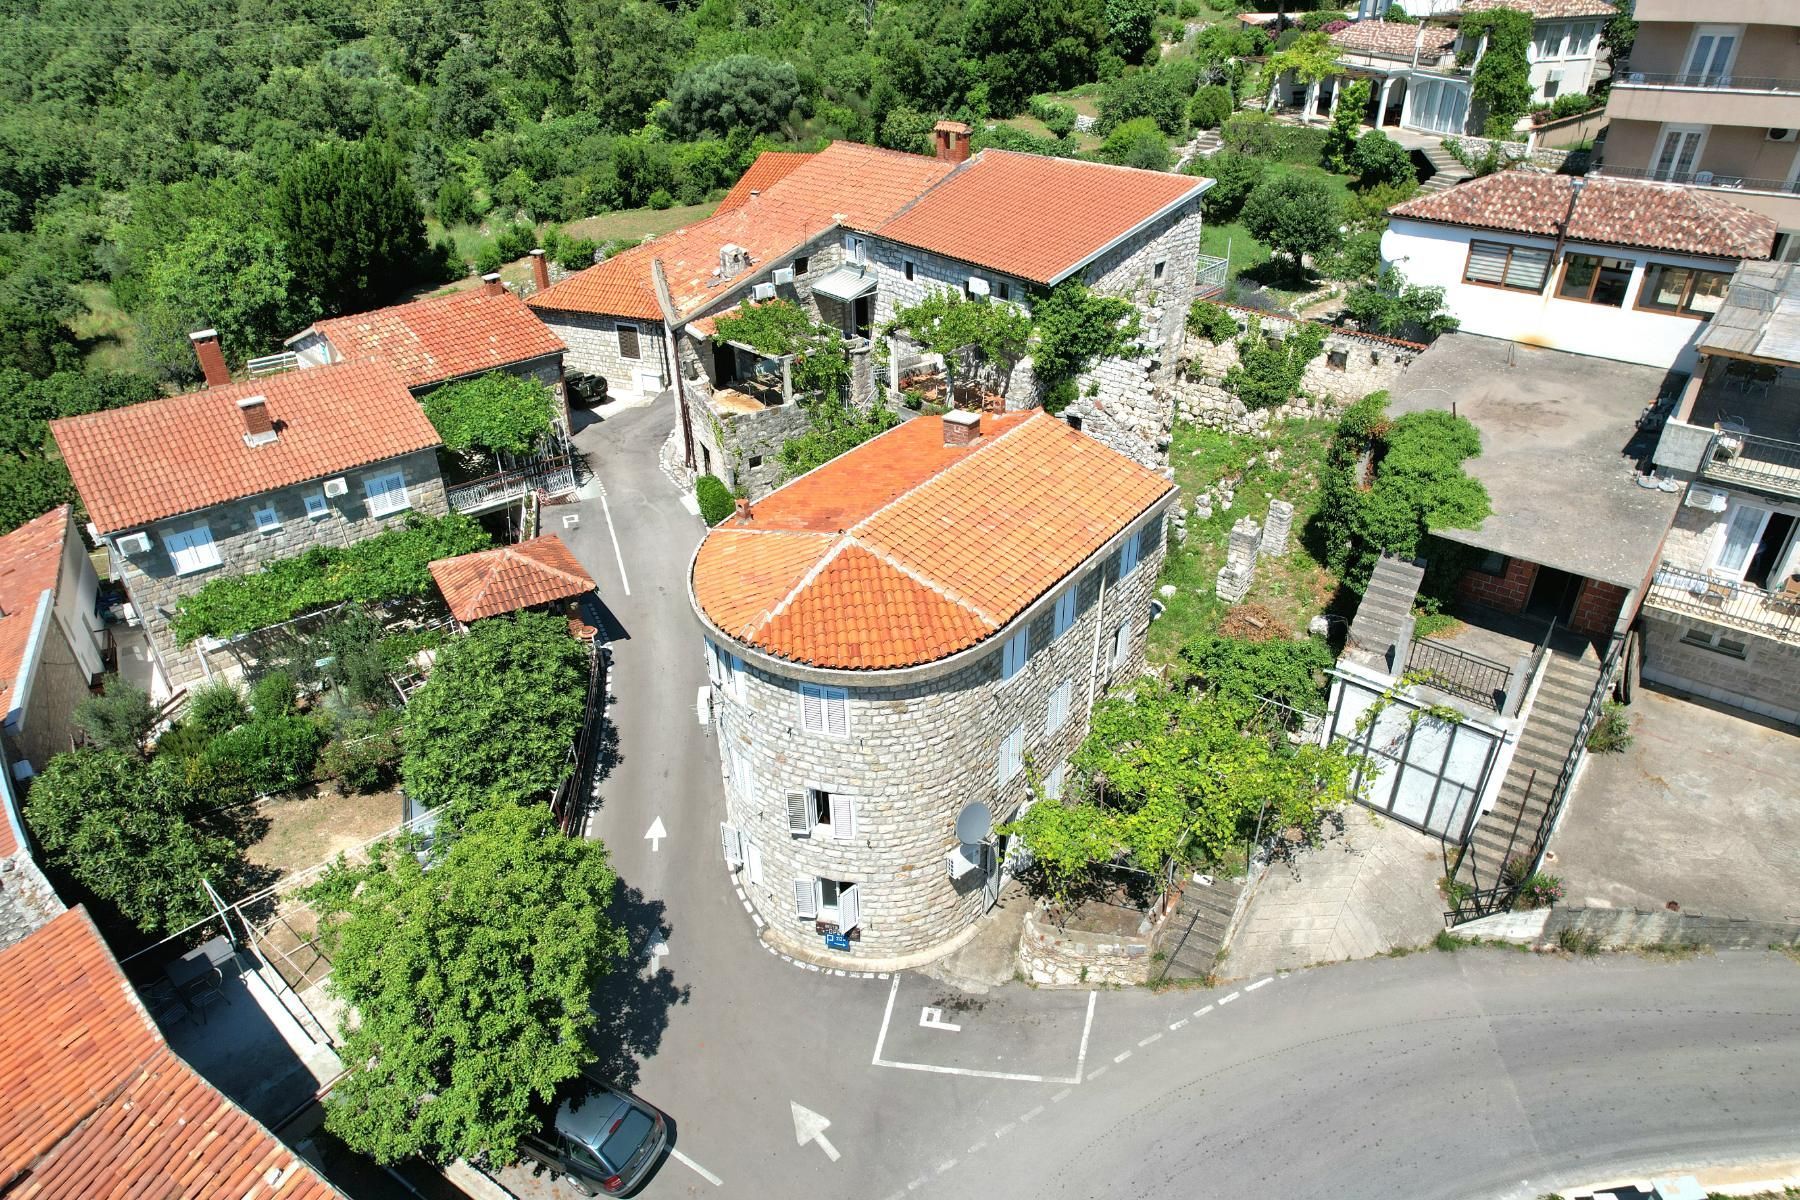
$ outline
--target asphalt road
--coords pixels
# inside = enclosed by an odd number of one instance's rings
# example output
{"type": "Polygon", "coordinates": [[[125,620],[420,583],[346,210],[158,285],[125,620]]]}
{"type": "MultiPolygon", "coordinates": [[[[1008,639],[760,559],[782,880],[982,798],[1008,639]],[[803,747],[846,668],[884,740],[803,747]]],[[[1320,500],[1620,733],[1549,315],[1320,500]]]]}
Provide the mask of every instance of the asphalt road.
{"type": "MultiPolygon", "coordinates": [[[[666,1162],[641,1194],[647,1197],[1184,1197],[1524,1197],[1627,1169],[1800,1154],[1800,965],[1776,955],[1740,953],[1673,963],[1630,957],[1567,961],[1498,950],[1428,953],[1293,974],[1235,990],[1077,994],[1008,987],[986,997],[963,997],[919,975],[863,980],[810,973],[765,952],[732,888],[716,842],[723,794],[713,736],[698,726],[694,697],[706,678],[699,634],[686,602],[685,568],[703,530],[655,464],[674,415],[668,401],[587,426],[576,437],[606,487],[606,503],[584,502],[577,529],[559,529],[595,576],[615,622],[612,718],[620,747],[589,832],[609,845],[624,888],[619,913],[646,965],[597,1002],[621,1055],[609,1067],[674,1119],[679,1157],[666,1162]],[[820,1140],[796,1144],[794,1104],[830,1121],[820,1140]],[[658,845],[643,836],[658,819],[667,833],[658,845]]],[[[535,1193],[571,1195],[542,1180],[535,1193]]]]}

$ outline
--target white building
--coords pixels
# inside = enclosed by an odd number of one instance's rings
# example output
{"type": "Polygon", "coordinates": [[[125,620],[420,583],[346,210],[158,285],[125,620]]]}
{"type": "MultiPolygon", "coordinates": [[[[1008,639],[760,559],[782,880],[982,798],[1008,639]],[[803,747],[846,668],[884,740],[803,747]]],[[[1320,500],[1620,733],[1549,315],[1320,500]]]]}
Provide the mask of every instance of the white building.
{"type": "Polygon", "coordinates": [[[1476,179],[1444,192],[1420,197],[1394,207],[1381,243],[1383,263],[1399,269],[1411,283],[1444,288],[1446,307],[1466,332],[1598,357],[1691,371],[1695,361],[1694,342],[1708,317],[1722,305],[1731,273],[1742,260],[1768,258],[1775,237],[1775,221],[1701,189],[1612,178],[1579,178],[1513,169],[1476,179]]]}

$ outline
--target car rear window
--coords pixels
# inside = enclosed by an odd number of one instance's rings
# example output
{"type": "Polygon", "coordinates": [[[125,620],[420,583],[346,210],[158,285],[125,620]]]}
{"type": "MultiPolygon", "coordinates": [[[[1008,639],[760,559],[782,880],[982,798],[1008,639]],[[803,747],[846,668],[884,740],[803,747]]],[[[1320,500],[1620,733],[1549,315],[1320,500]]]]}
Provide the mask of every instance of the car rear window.
{"type": "Polygon", "coordinates": [[[622,1168],[643,1144],[655,1125],[650,1115],[637,1108],[628,1108],[616,1126],[608,1135],[600,1148],[601,1156],[613,1170],[622,1168]]]}

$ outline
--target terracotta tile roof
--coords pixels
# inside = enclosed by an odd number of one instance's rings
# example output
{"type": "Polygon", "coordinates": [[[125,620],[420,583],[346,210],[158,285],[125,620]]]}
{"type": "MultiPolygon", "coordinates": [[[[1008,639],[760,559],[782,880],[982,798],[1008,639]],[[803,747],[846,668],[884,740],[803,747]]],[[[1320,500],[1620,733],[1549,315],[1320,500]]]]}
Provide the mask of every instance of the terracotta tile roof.
{"type": "Polygon", "coordinates": [[[1055,284],[1144,221],[1204,190],[1208,181],[1195,177],[990,149],[983,151],[877,231],[882,237],[1041,284],[1055,284]]]}
{"type": "MultiPolygon", "coordinates": [[[[14,706],[27,646],[42,594],[56,588],[71,508],[64,504],[0,537],[0,721],[4,719],[14,706]]],[[[4,820],[0,818],[0,857],[11,854],[11,837],[4,820]]]]}
{"type": "Polygon", "coordinates": [[[339,361],[385,362],[397,370],[409,388],[417,388],[565,352],[566,345],[511,291],[492,292],[479,287],[368,312],[321,320],[312,327],[329,340],[339,361]]]}
{"type": "MultiPolygon", "coordinates": [[[[1671,184],[1588,175],[1569,223],[1568,237],[1572,240],[1733,259],[1763,259],[1771,253],[1777,222],[1705,190],[1671,184]]],[[[1446,191],[1416,198],[1391,208],[1391,216],[1553,237],[1570,204],[1574,178],[1525,170],[1510,170],[1471,180],[1446,191]]]]}
{"type": "Polygon", "coordinates": [[[538,311],[578,312],[661,320],[651,275],[651,260],[662,260],[678,314],[692,313],[725,294],[727,282],[718,278],[720,248],[732,243],[748,250],[753,271],[783,258],[838,223],[864,230],[875,228],[951,171],[951,165],[929,157],[839,141],[802,162],[760,194],[736,208],[625,251],[529,297],[527,303],[538,311]]]}
{"type": "Polygon", "coordinates": [[[12,1200],[75,1197],[91,1200],[146,1196],[206,1200],[326,1200],[341,1196],[290,1149],[206,1082],[169,1049],[134,995],[84,909],[63,912],[30,936],[0,952],[0,1034],[0,1190],[12,1200]]]}
{"type": "Polygon", "coordinates": [[[440,439],[398,374],[388,365],[369,363],[345,363],[303,370],[51,422],[52,430],[92,521],[108,533],[437,446],[440,439]],[[275,442],[251,448],[244,442],[244,418],[236,402],[253,395],[263,395],[279,435],[275,442]]]}
{"type": "Polygon", "coordinates": [[[809,152],[765,151],[761,153],[729,191],[714,210],[715,214],[731,212],[749,202],[753,193],[765,191],[814,156],[809,152]]]}
{"type": "Polygon", "coordinates": [[[1528,12],[1537,20],[1548,20],[1584,17],[1611,17],[1616,11],[1614,5],[1607,0],[1465,0],[1461,10],[1467,14],[1499,8],[1507,8],[1528,12]]]}
{"type": "Polygon", "coordinates": [[[1456,31],[1447,27],[1416,24],[1391,23],[1380,20],[1364,20],[1352,24],[1330,35],[1332,44],[1346,50],[1410,59],[1416,47],[1422,59],[1433,59],[1450,49],[1456,41],[1456,31]]]}
{"type": "Polygon", "coordinates": [[[937,660],[989,638],[1173,489],[1171,482],[1039,411],[982,417],[982,437],[970,447],[946,447],[938,418],[914,419],[773,492],[755,505],[749,520],[732,516],[709,533],[695,556],[692,579],[694,601],[704,616],[729,635],[777,657],[816,666],[852,670],[898,668],[937,660]]]}
{"type": "Polygon", "coordinates": [[[556,534],[548,534],[513,545],[430,562],[429,569],[452,614],[464,623],[593,592],[597,584],[556,534]]]}

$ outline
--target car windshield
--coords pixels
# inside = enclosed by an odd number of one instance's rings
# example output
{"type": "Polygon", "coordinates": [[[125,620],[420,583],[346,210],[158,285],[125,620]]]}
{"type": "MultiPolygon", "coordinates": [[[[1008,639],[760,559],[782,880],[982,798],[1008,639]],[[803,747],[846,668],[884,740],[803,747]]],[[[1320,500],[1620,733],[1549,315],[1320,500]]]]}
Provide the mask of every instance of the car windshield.
{"type": "Polygon", "coordinates": [[[627,1109],[606,1137],[600,1148],[601,1156],[613,1170],[621,1169],[641,1147],[653,1129],[653,1121],[650,1115],[638,1108],[632,1107],[627,1109]]]}

